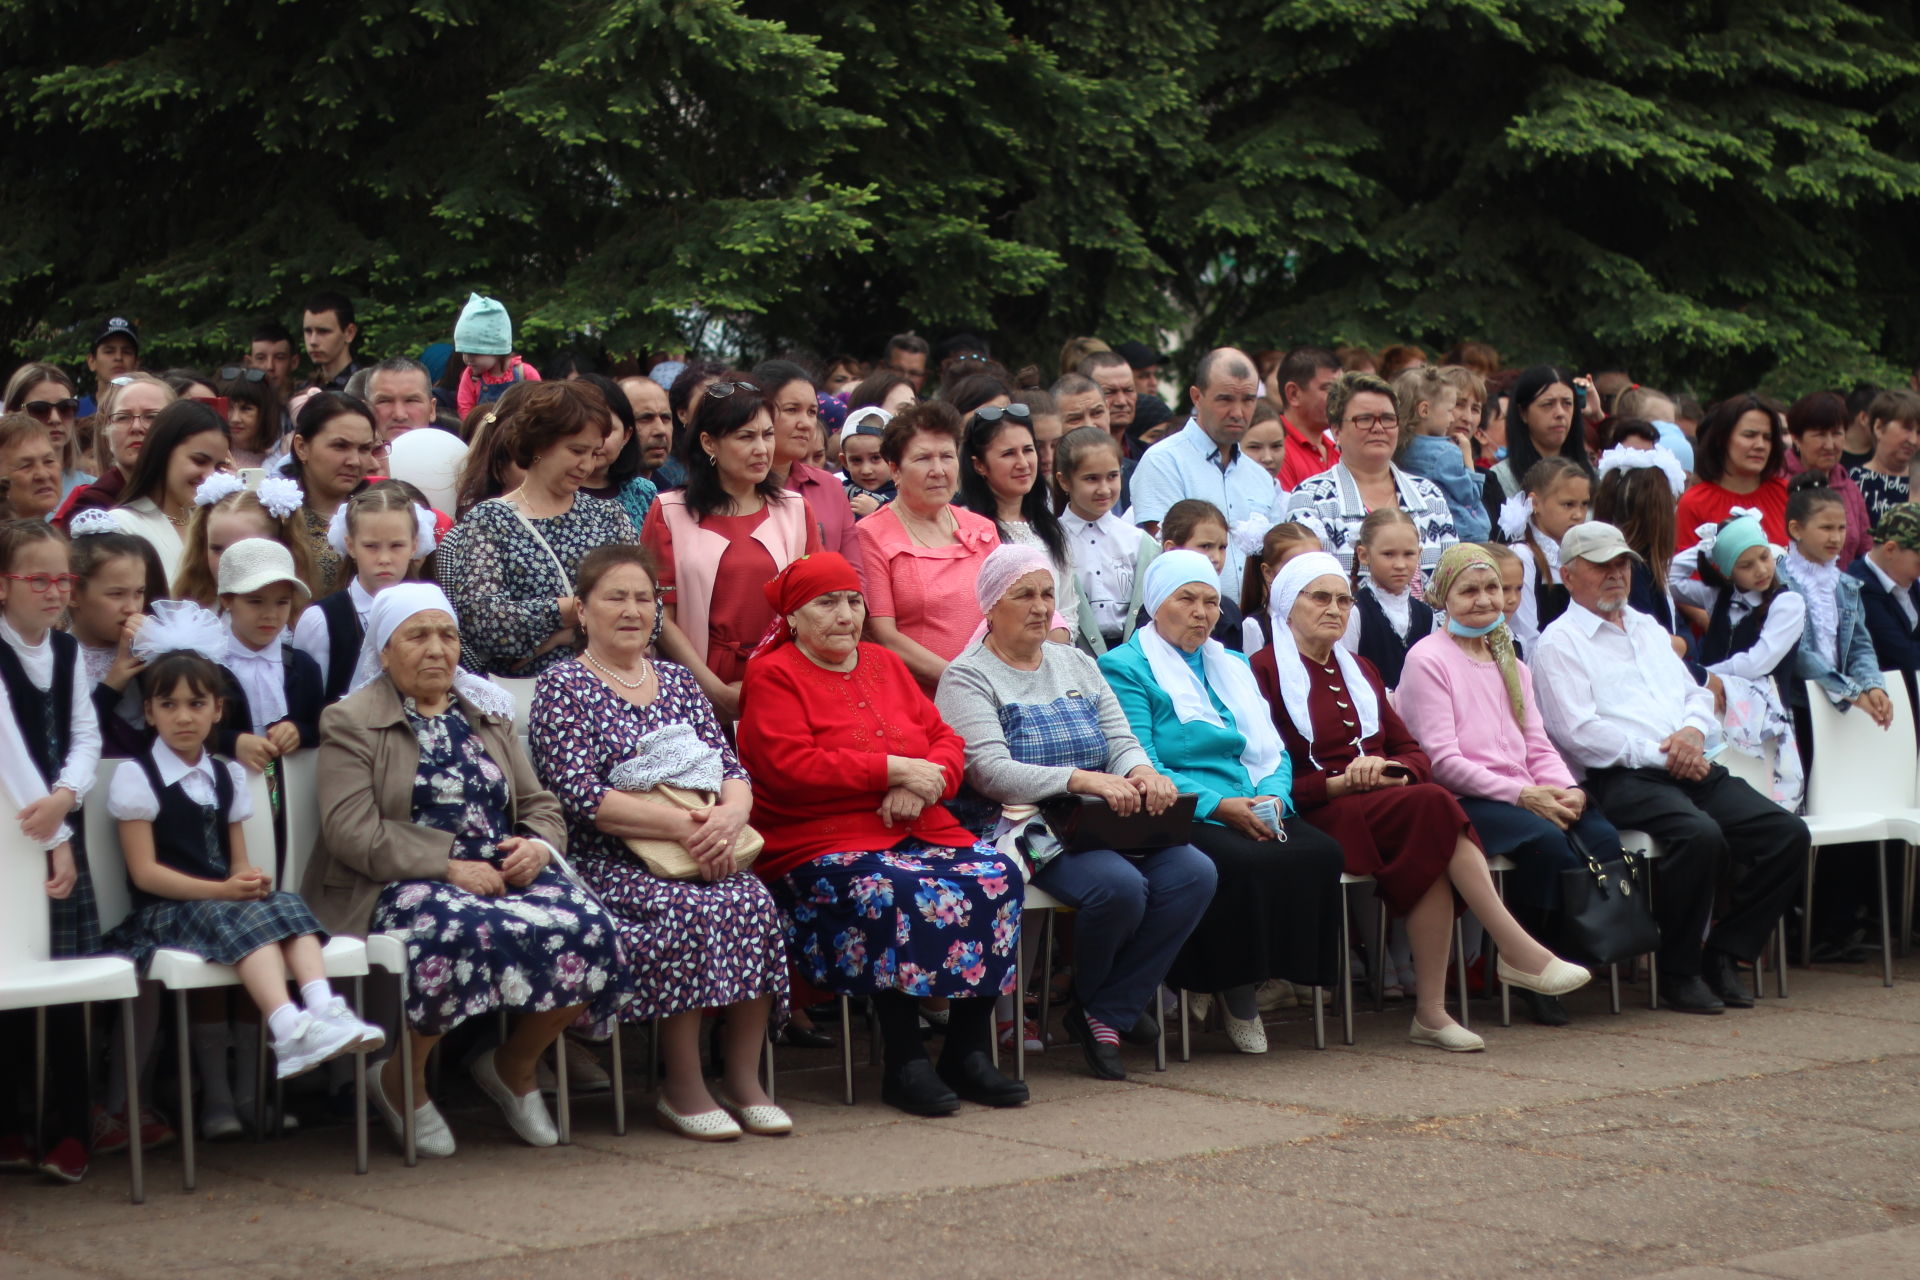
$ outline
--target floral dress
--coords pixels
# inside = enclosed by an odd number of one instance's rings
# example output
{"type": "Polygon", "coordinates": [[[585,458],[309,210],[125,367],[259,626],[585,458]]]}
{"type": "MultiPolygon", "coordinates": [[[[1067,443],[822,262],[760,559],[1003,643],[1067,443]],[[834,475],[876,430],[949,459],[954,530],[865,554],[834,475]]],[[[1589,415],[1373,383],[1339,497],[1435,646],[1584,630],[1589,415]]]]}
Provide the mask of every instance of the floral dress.
{"type": "Polygon", "coordinates": [[[572,595],[575,570],[587,552],[606,544],[638,544],[639,536],[625,509],[617,502],[576,493],[571,510],[556,516],[531,519],[532,533],[505,499],[488,500],[473,507],[446,536],[436,558],[441,582],[459,614],[463,666],[478,673],[529,677],[569,657],[564,646],[534,657],[535,650],[563,626],[557,600],[572,595]]]}
{"type": "MultiPolygon", "coordinates": [[[[372,930],[406,935],[409,967],[405,1012],[410,1026],[423,1035],[441,1035],[469,1018],[500,1008],[539,1012],[583,1004],[589,1007],[582,1020],[604,1028],[628,1000],[631,986],[612,920],[589,892],[570,881],[557,863],[549,862],[529,885],[492,898],[473,894],[447,881],[398,881],[385,886],[375,906],[372,930]]],[[[456,704],[437,716],[422,716],[409,698],[403,708],[421,748],[413,795],[412,821],[454,835],[453,857],[500,865],[499,842],[511,835],[508,774],[490,756],[456,704]]]]}
{"type": "Polygon", "coordinates": [[[558,798],[569,825],[569,845],[579,872],[610,912],[627,956],[634,965],[634,998],[620,1016],[632,1022],[773,996],[772,1026],[784,1025],[788,998],[787,959],[781,918],[770,892],[752,871],[740,871],[714,883],[657,878],[630,854],[622,840],[597,829],[593,821],[608,791],[607,778],[616,766],[637,756],[642,737],[671,724],[690,725],[703,743],[720,753],[724,779],[746,781],[747,776],[691,674],[679,664],[654,662],[660,690],[648,706],[634,706],[572,657],[548,669],[540,676],[530,719],[530,748],[537,772],[558,798]]]}

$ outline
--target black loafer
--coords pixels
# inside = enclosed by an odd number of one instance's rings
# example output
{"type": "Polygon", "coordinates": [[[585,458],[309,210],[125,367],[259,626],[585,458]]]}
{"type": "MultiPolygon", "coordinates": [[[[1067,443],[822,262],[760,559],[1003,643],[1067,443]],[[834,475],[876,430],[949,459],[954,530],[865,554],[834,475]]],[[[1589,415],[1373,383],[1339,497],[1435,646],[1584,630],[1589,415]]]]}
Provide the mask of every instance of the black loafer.
{"type": "Polygon", "coordinates": [[[1159,1042],[1159,1025],[1154,1013],[1150,1011],[1143,1011],[1135,1021],[1131,1027],[1119,1033],[1122,1040],[1136,1046],[1152,1048],[1159,1042]]]}
{"type": "Polygon", "coordinates": [[[917,1116],[934,1117],[948,1115],[959,1109],[962,1098],[941,1079],[930,1061],[924,1058],[916,1058],[898,1069],[887,1072],[882,1087],[882,1100],[888,1105],[917,1116]]]}
{"type": "Polygon", "coordinates": [[[1734,958],[1726,953],[1710,948],[1703,953],[1703,979],[1708,988],[1729,1008],[1753,1009],[1755,1003],[1749,988],[1734,958]]]}
{"type": "Polygon", "coordinates": [[[1724,1012],[1725,1004],[1699,976],[1688,976],[1680,978],[1662,977],[1659,984],[1660,998],[1664,1006],[1678,1012],[1708,1015],[1717,1015],[1724,1012]]]}
{"type": "Polygon", "coordinates": [[[1564,1006],[1557,997],[1545,995],[1522,988],[1516,988],[1527,1017],[1536,1024],[1555,1027],[1568,1026],[1571,1020],[1564,1006]]]}
{"type": "Polygon", "coordinates": [[[988,1053],[982,1050],[973,1050],[966,1053],[957,1064],[949,1065],[943,1059],[937,1075],[962,1099],[981,1105],[999,1108],[1024,1105],[1030,1096],[1027,1084],[1007,1077],[995,1068],[988,1053]]]}
{"type": "Polygon", "coordinates": [[[833,1048],[837,1042],[833,1037],[816,1027],[801,1027],[791,1022],[783,1029],[779,1042],[791,1047],[813,1049],[833,1048]]]}
{"type": "Polygon", "coordinates": [[[1127,1077],[1118,1046],[1099,1042],[1093,1034],[1082,1009],[1075,1005],[1066,1014],[1065,1025],[1069,1035],[1081,1045],[1089,1069],[1096,1078],[1121,1082],[1127,1077]]]}

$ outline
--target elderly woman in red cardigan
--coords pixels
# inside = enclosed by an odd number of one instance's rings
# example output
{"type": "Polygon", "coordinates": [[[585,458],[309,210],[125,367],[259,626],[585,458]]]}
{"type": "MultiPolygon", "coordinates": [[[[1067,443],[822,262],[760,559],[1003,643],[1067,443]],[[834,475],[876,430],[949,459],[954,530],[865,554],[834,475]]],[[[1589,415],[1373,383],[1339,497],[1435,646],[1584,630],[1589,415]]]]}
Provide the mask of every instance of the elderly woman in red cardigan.
{"type": "Polygon", "coordinates": [[[859,577],[843,556],[823,551],[794,560],[764,587],[775,616],[773,633],[747,665],[738,730],[739,756],[754,781],[753,823],[767,843],[756,867],[791,921],[793,959],[807,979],[822,990],[872,996],[884,1042],[884,1101],[916,1115],[942,1115],[956,1110],[963,1099],[991,1106],[1016,1106],[1028,1100],[1027,1087],[998,1073],[989,1057],[994,998],[1013,989],[1024,881],[1015,860],[974,839],[941,804],[960,788],[965,743],[943,720],[898,655],[860,639],[866,615],[859,577]],[[951,1001],[946,1042],[936,1070],[919,1036],[917,999],[932,995],[951,1001]]]}

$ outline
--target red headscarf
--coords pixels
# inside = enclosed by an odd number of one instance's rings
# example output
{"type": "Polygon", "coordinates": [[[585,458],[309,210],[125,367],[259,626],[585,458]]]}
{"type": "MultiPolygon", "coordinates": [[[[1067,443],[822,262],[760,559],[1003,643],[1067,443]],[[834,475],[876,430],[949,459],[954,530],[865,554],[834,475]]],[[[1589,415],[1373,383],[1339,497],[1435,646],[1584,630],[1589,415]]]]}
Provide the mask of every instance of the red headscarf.
{"type": "Polygon", "coordinates": [[[763,585],[763,595],[775,614],[768,631],[755,650],[756,656],[767,653],[791,640],[792,633],[786,622],[786,617],[810,601],[833,591],[861,591],[861,583],[855,568],[840,554],[828,550],[800,556],[763,585]]]}

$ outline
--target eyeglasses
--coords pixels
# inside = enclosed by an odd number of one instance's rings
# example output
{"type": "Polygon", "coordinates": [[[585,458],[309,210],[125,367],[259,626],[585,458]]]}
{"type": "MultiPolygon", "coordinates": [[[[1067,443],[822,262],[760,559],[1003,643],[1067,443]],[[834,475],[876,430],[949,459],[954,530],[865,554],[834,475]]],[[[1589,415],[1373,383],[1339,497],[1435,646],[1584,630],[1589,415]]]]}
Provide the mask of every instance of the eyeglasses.
{"type": "Polygon", "coordinates": [[[76,414],[79,404],[77,399],[69,397],[57,401],[35,400],[27,401],[21,406],[21,410],[36,420],[45,423],[57,418],[70,418],[76,414]]]}
{"type": "Polygon", "coordinates": [[[45,574],[27,574],[5,573],[0,576],[10,581],[24,582],[35,592],[43,594],[53,590],[70,590],[79,580],[79,576],[71,573],[53,575],[45,574]]]}
{"type": "Polygon", "coordinates": [[[989,405],[976,410],[973,416],[975,422],[991,424],[1006,419],[1022,424],[1030,425],[1032,416],[1028,406],[1015,404],[1004,407],[989,405]]]}
{"type": "Polygon", "coordinates": [[[758,394],[760,390],[756,385],[743,381],[737,382],[716,382],[707,386],[706,395],[713,398],[720,399],[731,396],[737,391],[743,391],[758,394]]]}
{"type": "Polygon", "coordinates": [[[260,383],[266,380],[267,374],[261,369],[239,366],[226,366],[218,370],[218,377],[224,381],[244,380],[251,383],[260,383]]]}
{"type": "Polygon", "coordinates": [[[1397,416],[1393,414],[1358,414],[1347,420],[1347,425],[1362,433],[1381,432],[1396,432],[1399,424],[1397,416]]]}
{"type": "Polygon", "coordinates": [[[1351,609],[1355,603],[1355,596],[1345,593],[1337,593],[1323,590],[1301,592],[1300,597],[1314,607],[1323,610],[1329,607],[1336,608],[1343,612],[1351,609]]]}
{"type": "Polygon", "coordinates": [[[136,411],[119,410],[108,415],[108,422],[112,425],[119,426],[134,423],[138,423],[151,426],[159,415],[159,411],[136,412],[136,411]]]}

